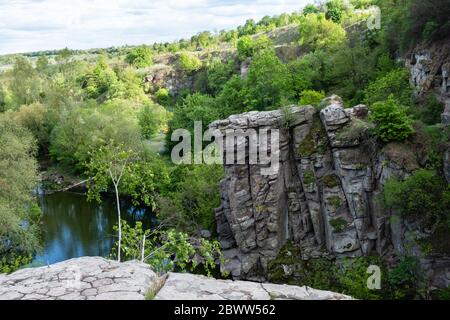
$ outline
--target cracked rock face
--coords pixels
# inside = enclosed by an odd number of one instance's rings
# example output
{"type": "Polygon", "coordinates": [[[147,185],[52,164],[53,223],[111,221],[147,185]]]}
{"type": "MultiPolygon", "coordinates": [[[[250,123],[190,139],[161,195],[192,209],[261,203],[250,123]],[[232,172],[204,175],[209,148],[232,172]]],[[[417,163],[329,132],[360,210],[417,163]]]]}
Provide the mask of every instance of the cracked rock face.
{"type": "Polygon", "coordinates": [[[98,257],[83,257],[69,260],[45,267],[23,269],[9,275],[0,275],[0,300],[141,300],[145,299],[147,293],[151,293],[152,299],[165,300],[195,300],[214,299],[223,300],[238,299],[253,300],[278,299],[321,300],[334,300],[351,299],[351,297],[340,294],[303,287],[267,284],[243,281],[219,280],[198,275],[173,273],[158,278],[148,265],[133,261],[122,263],[98,257]]]}
{"type": "Polygon", "coordinates": [[[147,265],[136,262],[129,262],[121,263],[98,257],[84,257],[69,260],[45,267],[22,269],[10,275],[0,275],[0,300],[121,300],[143,300],[148,288],[157,278],[156,274],[147,265]]]}
{"type": "MultiPolygon", "coordinates": [[[[403,242],[405,229],[402,222],[391,223],[391,213],[382,209],[377,197],[382,192],[384,184],[392,176],[404,177],[419,167],[413,151],[403,144],[389,144],[382,148],[367,134],[371,126],[367,120],[368,108],[362,104],[351,108],[344,108],[341,98],[332,96],[322,102],[328,106],[319,111],[310,106],[291,106],[288,117],[280,111],[252,112],[232,116],[227,119],[214,122],[210,127],[224,133],[230,130],[260,130],[270,128],[279,130],[279,156],[280,164],[277,170],[269,175],[261,174],[261,165],[250,163],[248,151],[244,163],[225,163],[225,177],[220,185],[221,195],[221,206],[216,209],[217,229],[227,263],[222,267],[230,271],[234,279],[245,279],[257,281],[266,281],[268,262],[276,257],[280,249],[288,240],[300,245],[302,249],[302,259],[324,256],[341,257],[354,257],[371,254],[388,255],[405,250],[403,242]]],[[[224,146],[224,160],[229,152],[236,152],[224,146]]],[[[245,144],[249,149],[250,139],[245,144]]]]}
{"type": "Polygon", "coordinates": [[[272,284],[263,284],[254,282],[242,281],[218,280],[199,275],[174,273],[170,273],[164,286],[155,297],[155,300],[169,300],[173,299],[188,300],[203,300],[207,299],[216,300],[265,300],[276,299],[299,300],[349,300],[351,297],[333,292],[318,290],[306,287],[272,284]]]}

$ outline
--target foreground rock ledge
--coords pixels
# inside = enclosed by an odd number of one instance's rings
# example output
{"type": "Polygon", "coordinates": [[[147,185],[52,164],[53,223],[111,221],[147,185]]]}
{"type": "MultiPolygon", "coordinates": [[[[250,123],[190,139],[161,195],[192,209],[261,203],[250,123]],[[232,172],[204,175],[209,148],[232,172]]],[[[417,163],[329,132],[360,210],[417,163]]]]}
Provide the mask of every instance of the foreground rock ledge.
{"type": "Polygon", "coordinates": [[[169,273],[165,283],[161,283],[161,279],[145,264],[134,261],[122,263],[105,259],[100,257],[81,257],[44,267],[23,269],[9,275],[0,275],[0,300],[143,300],[147,296],[158,300],[181,299],[191,300],[202,299],[233,299],[256,300],[269,299],[330,300],[352,299],[347,296],[331,292],[304,287],[271,284],[242,281],[218,280],[191,274],[169,273]],[[146,295],[149,291],[162,286],[159,292],[146,295]]]}

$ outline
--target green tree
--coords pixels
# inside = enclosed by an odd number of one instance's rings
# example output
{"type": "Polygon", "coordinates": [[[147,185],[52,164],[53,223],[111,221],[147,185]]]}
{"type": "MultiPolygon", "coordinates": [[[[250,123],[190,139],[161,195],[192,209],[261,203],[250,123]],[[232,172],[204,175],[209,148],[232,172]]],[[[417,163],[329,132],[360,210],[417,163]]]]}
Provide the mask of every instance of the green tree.
{"type": "Polygon", "coordinates": [[[234,70],[234,61],[232,60],[228,61],[228,63],[221,63],[223,62],[215,58],[207,68],[207,80],[208,92],[213,95],[217,95],[223,88],[226,82],[230,79],[233,74],[234,70]]]}
{"type": "Polygon", "coordinates": [[[120,263],[121,259],[121,241],[122,239],[121,214],[119,194],[119,186],[123,177],[130,173],[131,162],[134,161],[135,154],[132,150],[128,149],[121,145],[108,144],[91,153],[90,162],[86,165],[87,169],[86,173],[91,179],[88,184],[88,199],[90,200],[94,199],[100,202],[100,192],[106,191],[111,183],[113,185],[116,198],[116,203],[118,219],[118,241],[117,258],[120,263]]]}
{"type": "Polygon", "coordinates": [[[263,50],[269,49],[269,48],[273,47],[272,41],[265,35],[262,35],[254,39],[252,36],[246,35],[238,39],[237,46],[238,54],[241,60],[251,57],[263,50]]]}
{"type": "Polygon", "coordinates": [[[300,45],[305,46],[311,50],[322,49],[328,49],[342,43],[345,39],[346,33],[344,29],[339,25],[330,20],[326,19],[324,14],[309,14],[300,18],[299,31],[300,35],[299,40],[300,45]]]}
{"type": "Polygon", "coordinates": [[[141,137],[141,132],[136,117],[135,112],[130,106],[128,101],[118,100],[96,107],[79,106],[63,113],[63,116],[52,131],[50,137],[50,155],[57,161],[69,166],[73,167],[78,171],[84,171],[86,162],[89,162],[90,157],[89,153],[93,150],[97,149],[112,142],[125,145],[137,151],[143,148],[141,137]]]}
{"type": "Polygon", "coordinates": [[[0,241],[0,273],[13,271],[25,263],[29,263],[32,257],[40,247],[39,230],[40,210],[31,194],[36,187],[38,182],[37,163],[35,159],[36,149],[36,143],[31,133],[0,113],[0,241]]]}
{"type": "Polygon", "coordinates": [[[172,181],[171,190],[160,198],[158,205],[159,210],[157,214],[163,224],[181,230],[188,232],[196,232],[202,229],[207,229],[214,232],[215,217],[214,219],[214,209],[220,204],[220,196],[218,184],[223,175],[223,168],[218,165],[195,165],[185,166],[181,165],[176,167],[172,175],[180,178],[172,181]]]}
{"type": "Polygon", "coordinates": [[[82,87],[86,92],[88,98],[98,99],[105,100],[110,97],[114,95],[114,91],[117,87],[118,80],[115,72],[108,66],[107,60],[105,56],[101,56],[98,60],[94,68],[88,73],[84,76],[83,80],[82,87]]]}
{"type": "Polygon", "coordinates": [[[326,5],[326,17],[336,23],[340,23],[344,14],[345,10],[344,4],[342,0],[332,0],[327,2],[326,1],[325,7],[326,5]]]}
{"type": "Polygon", "coordinates": [[[246,108],[245,104],[246,100],[246,93],[245,82],[239,75],[233,75],[230,80],[225,83],[223,88],[215,100],[215,104],[219,106],[220,118],[225,118],[233,114],[236,114],[244,112],[246,108]]]}
{"type": "Polygon", "coordinates": [[[320,9],[316,6],[312,4],[308,4],[303,8],[302,13],[305,17],[306,16],[310,14],[316,14],[320,13],[320,9]]]}
{"type": "Polygon", "coordinates": [[[158,105],[150,104],[145,104],[139,112],[138,115],[138,121],[140,126],[143,137],[147,139],[151,139],[159,133],[167,123],[167,111],[162,107],[158,105]]]}
{"type": "Polygon", "coordinates": [[[28,129],[34,136],[42,149],[46,147],[44,146],[48,146],[50,133],[47,122],[47,113],[48,111],[46,106],[39,103],[34,104],[21,106],[18,111],[13,112],[9,112],[7,115],[14,121],[24,127],[28,129]]]}
{"type": "Polygon", "coordinates": [[[58,54],[56,58],[57,61],[62,62],[67,61],[72,55],[73,57],[74,52],[66,47],[58,52],[58,54]]]}
{"type": "Polygon", "coordinates": [[[175,107],[172,118],[169,122],[169,131],[167,135],[167,145],[171,148],[174,144],[174,142],[170,140],[171,135],[173,131],[179,128],[186,129],[193,133],[195,121],[202,121],[204,129],[211,122],[220,118],[220,108],[216,106],[214,98],[208,95],[198,93],[194,93],[185,97],[175,107]]]}
{"type": "Polygon", "coordinates": [[[11,93],[12,99],[13,108],[17,108],[24,104],[29,104],[40,101],[41,85],[41,81],[36,71],[31,64],[26,58],[22,57],[18,57],[15,62],[14,66],[11,72],[11,76],[12,78],[9,84],[9,89],[11,93]]]}
{"type": "Polygon", "coordinates": [[[289,74],[287,66],[280,61],[273,51],[269,50],[266,50],[255,56],[252,62],[247,76],[246,83],[247,92],[246,103],[247,107],[251,110],[267,110],[276,108],[281,106],[282,103],[290,100],[293,96],[292,80],[289,74]]]}
{"type": "Polygon", "coordinates": [[[309,53],[296,60],[292,61],[287,65],[291,76],[296,97],[299,98],[302,91],[311,89],[318,90],[323,90],[329,87],[328,73],[331,67],[325,53],[322,51],[316,51],[313,53],[309,53]]]}
{"type": "Polygon", "coordinates": [[[255,34],[257,30],[257,27],[255,21],[252,19],[248,19],[244,25],[245,26],[238,26],[237,30],[238,32],[239,37],[243,36],[244,35],[248,35],[255,34]]]}

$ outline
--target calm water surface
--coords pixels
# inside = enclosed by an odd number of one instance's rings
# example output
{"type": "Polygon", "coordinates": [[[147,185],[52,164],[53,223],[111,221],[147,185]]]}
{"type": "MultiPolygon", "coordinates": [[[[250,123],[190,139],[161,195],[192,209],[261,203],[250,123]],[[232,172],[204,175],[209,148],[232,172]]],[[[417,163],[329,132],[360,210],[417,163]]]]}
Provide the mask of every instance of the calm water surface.
{"type": "MultiPolygon", "coordinates": [[[[40,205],[43,212],[43,233],[44,241],[43,250],[36,256],[33,265],[46,265],[76,257],[85,256],[108,256],[116,239],[113,227],[117,222],[117,212],[114,198],[103,199],[102,203],[88,202],[84,194],[69,192],[61,192],[47,195],[39,194],[40,205]]],[[[132,225],[137,221],[142,221],[146,229],[154,223],[154,218],[148,210],[134,207],[125,201],[121,202],[122,218],[126,220],[132,225]]]]}

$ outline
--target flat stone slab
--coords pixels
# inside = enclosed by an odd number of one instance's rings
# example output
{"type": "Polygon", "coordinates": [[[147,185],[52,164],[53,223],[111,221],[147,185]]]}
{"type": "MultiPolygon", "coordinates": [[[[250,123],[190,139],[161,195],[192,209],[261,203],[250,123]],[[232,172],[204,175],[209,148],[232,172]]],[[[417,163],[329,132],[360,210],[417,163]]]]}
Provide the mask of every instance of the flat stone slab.
{"type": "Polygon", "coordinates": [[[165,277],[159,277],[152,271],[148,265],[134,261],[121,263],[99,257],[83,257],[69,260],[44,267],[22,269],[9,275],[0,275],[0,300],[144,300],[148,291],[150,291],[149,297],[160,300],[252,300],[289,299],[302,300],[331,300],[352,299],[347,296],[331,292],[312,289],[313,288],[243,281],[221,280],[185,273],[170,273],[165,277]]]}
{"type": "Polygon", "coordinates": [[[301,287],[297,286],[273,284],[261,283],[246,281],[218,280],[199,275],[175,273],[170,273],[164,285],[155,297],[156,300],[260,300],[282,299],[295,300],[348,300],[353,299],[348,296],[332,292],[313,289],[305,286],[301,287]]]}
{"type": "Polygon", "coordinates": [[[143,300],[149,287],[157,278],[156,274],[147,265],[135,261],[122,263],[98,257],[81,257],[44,267],[22,269],[9,275],[0,275],[0,300],[16,300],[20,299],[33,300],[96,300],[143,300]]]}

